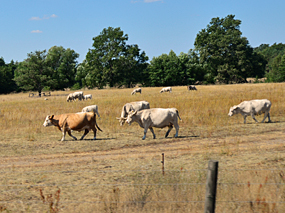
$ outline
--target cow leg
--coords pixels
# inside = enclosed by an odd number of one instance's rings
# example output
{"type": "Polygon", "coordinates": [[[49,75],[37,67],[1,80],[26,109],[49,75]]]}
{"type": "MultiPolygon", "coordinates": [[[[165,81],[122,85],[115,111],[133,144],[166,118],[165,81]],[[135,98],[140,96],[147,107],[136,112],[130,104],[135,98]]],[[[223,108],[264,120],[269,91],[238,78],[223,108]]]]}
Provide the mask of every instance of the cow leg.
{"type": "Polygon", "coordinates": [[[93,128],[92,129],[94,133],[94,137],[93,140],[96,140],[96,135],[97,129],[95,127],[93,128]]]}
{"type": "Polygon", "coordinates": [[[271,123],[270,114],[268,111],[268,117],[267,115],[268,119],[268,122],[271,123]]]}
{"type": "Polygon", "coordinates": [[[80,140],[84,140],[83,139],[89,132],[88,128],[87,130],[86,128],[85,131],[83,135],[80,139],[80,140]]]}
{"type": "Polygon", "coordinates": [[[144,130],[144,135],[142,139],[143,140],[145,140],[147,131],[148,129],[148,127],[145,127],[144,130]]]}
{"type": "Polygon", "coordinates": [[[254,114],[251,114],[252,118],[254,119],[257,124],[258,122],[255,117],[254,114]]]}
{"type": "Polygon", "coordinates": [[[153,135],[153,139],[157,138],[156,137],[156,134],[155,136],[154,131],[152,127],[149,128],[153,135]]]}
{"type": "Polygon", "coordinates": [[[246,118],[247,116],[245,114],[244,119],[244,124],[246,124],[246,118]]]}
{"type": "Polygon", "coordinates": [[[265,112],[264,117],[264,118],[261,123],[263,123],[268,116],[268,122],[271,122],[270,117],[270,116],[269,112],[265,112]]]}
{"type": "Polygon", "coordinates": [[[177,138],[178,136],[179,129],[179,125],[176,123],[175,125],[174,123],[175,130],[176,128],[176,133],[174,137],[177,138]]]}
{"type": "Polygon", "coordinates": [[[166,132],[165,139],[169,134],[172,129],[173,129],[173,125],[169,125],[168,127],[168,131],[166,132]]]}
{"type": "Polygon", "coordinates": [[[68,131],[69,137],[70,135],[73,139],[77,140],[77,138],[71,134],[71,130],[68,131]]]}
{"type": "Polygon", "coordinates": [[[64,129],[62,132],[63,136],[61,140],[62,141],[66,140],[65,139],[66,131],[64,129]]]}

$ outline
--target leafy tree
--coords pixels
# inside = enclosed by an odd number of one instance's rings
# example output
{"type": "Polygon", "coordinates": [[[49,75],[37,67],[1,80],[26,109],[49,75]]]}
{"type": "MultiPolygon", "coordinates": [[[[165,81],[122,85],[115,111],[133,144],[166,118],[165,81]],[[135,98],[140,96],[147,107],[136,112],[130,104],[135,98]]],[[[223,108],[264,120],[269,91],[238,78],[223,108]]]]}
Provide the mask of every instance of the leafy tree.
{"type": "Polygon", "coordinates": [[[253,55],[253,48],[250,47],[247,39],[241,36],[240,26],[241,22],[240,20],[234,19],[235,15],[229,15],[225,18],[213,18],[206,29],[202,29],[197,35],[194,45],[199,54],[201,62],[210,68],[207,72],[206,77],[209,82],[234,83],[245,82],[247,77],[254,75],[262,76],[264,71],[262,67],[263,63],[256,63],[262,61],[257,54],[253,55]]]}
{"type": "Polygon", "coordinates": [[[270,82],[280,82],[282,78],[279,74],[279,64],[281,63],[281,59],[285,54],[285,44],[280,43],[278,44],[274,43],[274,44],[270,46],[269,44],[262,44],[258,47],[255,48],[254,51],[255,52],[263,56],[266,61],[266,73],[267,81],[270,82]]]}
{"type": "Polygon", "coordinates": [[[170,86],[179,84],[181,81],[178,68],[179,68],[179,59],[175,53],[171,50],[169,54],[162,54],[162,55],[158,57],[154,57],[150,62],[150,64],[148,68],[149,77],[151,86],[170,86]]]}
{"type": "Polygon", "coordinates": [[[46,50],[43,51],[38,51],[32,52],[28,54],[28,58],[26,59],[22,62],[20,62],[16,70],[15,71],[15,75],[14,79],[16,83],[21,89],[26,90],[35,90],[39,92],[39,95],[45,86],[49,86],[53,84],[54,82],[52,78],[52,75],[51,70],[48,65],[46,60],[47,54],[46,55],[46,50]]]}
{"type": "Polygon", "coordinates": [[[282,55],[279,55],[275,57],[271,63],[271,71],[266,74],[267,80],[270,82],[284,82],[285,80],[285,55],[281,56],[282,55]]]}
{"type": "Polygon", "coordinates": [[[198,55],[194,50],[190,49],[188,53],[180,53],[179,57],[178,55],[179,61],[179,70],[181,70],[180,73],[182,77],[181,85],[186,85],[193,84],[197,81],[202,81],[204,80],[204,76],[206,72],[206,68],[200,62],[198,55]]]}
{"type": "Polygon", "coordinates": [[[130,87],[133,85],[142,81],[142,71],[147,66],[146,62],[148,58],[144,52],[140,53],[140,50],[137,45],[127,45],[128,35],[123,32],[120,28],[114,28],[111,27],[103,29],[99,36],[93,38],[93,49],[90,48],[86,56],[86,60],[80,66],[79,70],[77,73],[76,79],[78,80],[83,77],[82,84],[90,88],[96,87],[101,88],[107,85],[111,87],[124,85],[130,87]]]}
{"type": "Polygon", "coordinates": [[[199,59],[197,54],[191,49],[188,54],[182,53],[178,56],[171,50],[169,54],[162,54],[161,56],[153,58],[150,63],[147,70],[149,75],[149,86],[163,86],[184,85],[193,84],[194,82],[203,80],[205,72],[203,65],[199,63],[199,59]]]}
{"type": "Polygon", "coordinates": [[[46,58],[46,63],[52,74],[51,78],[53,79],[53,84],[49,86],[51,89],[58,90],[63,90],[64,88],[68,88],[74,85],[75,83],[75,77],[76,71],[77,61],[76,61],[79,56],[79,54],[75,52],[75,51],[68,48],[68,49],[63,48],[62,46],[58,47],[59,46],[52,46],[48,51],[46,58]]]}
{"type": "Polygon", "coordinates": [[[0,58],[0,94],[12,92],[17,90],[17,87],[14,81],[13,82],[14,74],[14,70],[15,70],[17,66],[14,62],[13,59],[10,64],[6,64],[3,58],[0,58]]]}

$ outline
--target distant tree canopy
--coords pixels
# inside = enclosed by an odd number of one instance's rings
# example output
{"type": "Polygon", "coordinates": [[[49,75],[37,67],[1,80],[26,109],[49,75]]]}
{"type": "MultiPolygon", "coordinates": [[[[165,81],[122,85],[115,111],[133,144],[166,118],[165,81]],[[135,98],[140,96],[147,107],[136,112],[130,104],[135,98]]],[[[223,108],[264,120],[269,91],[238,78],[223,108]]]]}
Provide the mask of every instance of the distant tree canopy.
{"type": "Polygon", "coordinates": [[[14,62],[13,59],[10,64],[6,64],[3,58],[0,58],[0,94],[3,94],[12,92],[17,90],[17,86],[15,82],[16,81],[13,81],[14,76],[14,72],[17,66],[14,62]]]}
{"type": "Polygon", "coordinates": [[[15,71],[14,80],[19,87],[24,90],[32,90],[40,92],[46,87],[53,90],[62,90],[65,88],[72,86],[75,82],[75,77],[77,61],[76,60],[79,55],[72,50],[68,49],[66,50],[62,47],[55,47],[50,48],[47,54],[46,50],[32,52],[28,54],[28,58],[21,62],[19,64],[15,71]]]}
{"type": "Polygon", "coordinates": [[[202,81],[205,73],[205,69],[199,62],[198,57],[191,49],[188,54],[182,53],[178,56],[171,50],[169,54],[163,54],[159,57],[155,57],[151,60],[147,70],[148,75],[148,79],[145,79],[147,85],[152,86],[164,86],[183,85],[192,84],[196,81],[202,81]]]}
{"type": "Polygon", "coordinates": [[[217,82],[226,83],[234,83],[245,82],[247,77],[257,76],[262,77],[264,74],[264,68],[266,61],[257,54],[253,52],[253,48],[250,47],[247,39],[241,36],[242,34],[239,28],[241,21],[234,18],[234,15],[229,15],[225,18],[213,18],[207,28],[200,31],[197,35],[194,45],[200,57],[200,62],[208,67],[207,74],[207,81],[213,83],[217,82]]]}
{"type": "Polygon", "coordinates": [[[49,68],[52,74],[51,78],[54,80],[52,85],[50,85],[50,88],[54,90],[61,90],[65,88],[69,88],[73,86],[75,83],[76,68],[77,64],[77,59],[80,55],[74,51],[70,49],[66,49],[61,46],[54,46],[49,49],[47,54],[46,61],[47,65],[49,68]]]}
{"type": "Polygon", "coordinates": [[[116,87],[132,87],[138,84],[145,86],[168,86],[193,84],[198,81],[205,84],[226,83],[239,83],[246,82],[247,77],[261,78],[266,76],[267,82],[285,82],[285,44],[263,44],[255,48],[251,47],[246,37],[242,37],[240,29],[241,21],[236,19],[234,15],[229,15],[224,18],[217,17],[212,19],[205,29],[198,32],[194,44],[195,49],[190,49],[187,54],[182,52],[177,56],[172,49],[169,53],[154,57],[149,63],[147,54],[136,44],[131,45],[127,44],[128,36],[119,28],[106,27],[99,35],[93,38],[93,43],[82,63],[78,64],[77,60],[80,55],[73,50],[66,49],[61,46],[53,46],[48,50],[31,52],[23,62],[13,62],[6,64],[3,58],[0,58],[0,93],[6,93],[23,90],[34,90],[41,92],[44,88],[52,90],[62,90],[66,88],[79,89],[83,87],[93,88],[116,87]]]}
{"type": "Polygon", "coordinates": [[[101,32],[99,36],[93,38],[93,49],[89,49],[85,61],[81,64],[76,77],[77,80],[82,79],[82,85],[91,88],[97,87],[102,88],[107,85],[111,87],[116,86],[120,87],[122,86],[131,87],[136,84],[141,82],[143,78],[143,71],[147,66],[146,62],[148,58],[144,52],[140,52],[138,45],[127,45],[128,35],[123,32],[120,28],[115,28],[109,27],[101,32]]]}
{"type": "Polygon", "coordinates": [[[267,81],[270,82],[281,82],[285,81],[285,73],[283,62],[284,64],[285,48],[285,44],[280,43],[278,44],[274,43],[271,47],[269,44],[262,44],[258,47],[254,49],[255,52],[262,55],[268,63],[267,62],[266,69],[266,73],[267,81]]]}

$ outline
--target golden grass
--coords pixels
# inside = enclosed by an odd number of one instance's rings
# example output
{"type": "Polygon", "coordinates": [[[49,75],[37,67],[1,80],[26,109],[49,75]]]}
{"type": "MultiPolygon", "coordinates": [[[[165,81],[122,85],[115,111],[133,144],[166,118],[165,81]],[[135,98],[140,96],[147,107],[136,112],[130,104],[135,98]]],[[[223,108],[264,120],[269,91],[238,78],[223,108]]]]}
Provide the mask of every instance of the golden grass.
{"type": "MultiPolygon", "coordinates": [[[[216,212],[281,212],[285,211],[284,196],[284,163],[285,155],[284,151],[285,103],[284,93],[285,83],[277,84],[252,84],[230,85],[198,86],[198,91],[187,91],[186,87],[173,87],[173,92],[160,94],[160,88],[142,88],[142,94],[131,95],[132,89],[85,90],[84,94],[92,94],[93,100],[66,103],[66,96],[69,92],[59,91],[53,92],[46,102],[43,98],[29,98],[27,93],[0,95],[0,169],[0,184],[2,188],[0,198],[0,209],[15,212],[51,212],[56,209],[56,194],[60,188],[59,210],[65,212],[202,212],[204,207],[206,168],[209,159],[219,160],[219,180],[216,212]],[[120,116],[121,108],[126,102],[145,100],[149,102],[151,107],[176,107],[183,121],[179,123],[180,127],[179,138],[175,138],[173,129],[168,138],[164,138],[167,129],[154,129],[158,139],[153,140],[151,132],[147,133],[146,141],[141,140],[144,131],[135,123],[129,126],[120,127],[116,117],[120,116]],[[71,137],[66,136],[67,141],[61,142],[61,133],[54,127],[42,127],[46,115],[81,111],[84,106],[97,104],[101,118],[97,118],[97,123],[104,132],[97,132],[97,141],[92,141],[93,134],[89,133],[84,141],[74,141],[71,137]],[[246,100],[267,98],[272,102],[271,115],[272,123],[256,124],[251,117],[247,117],[247,124],[243,124],[242,115],[231,117],[226,116],[230,107],[246,100]],[[166,175],[161,174],[161,152],[165,153],[166,175]],[[45,204],[40,196],[45,195],[45,204]],[[47,197],[54,202],[52,207],[47,197]]],[[[83,134],[75,132],[77,138],[83,134]]],[[[261,121],[264,116],[256,118],[261,121]]]]}

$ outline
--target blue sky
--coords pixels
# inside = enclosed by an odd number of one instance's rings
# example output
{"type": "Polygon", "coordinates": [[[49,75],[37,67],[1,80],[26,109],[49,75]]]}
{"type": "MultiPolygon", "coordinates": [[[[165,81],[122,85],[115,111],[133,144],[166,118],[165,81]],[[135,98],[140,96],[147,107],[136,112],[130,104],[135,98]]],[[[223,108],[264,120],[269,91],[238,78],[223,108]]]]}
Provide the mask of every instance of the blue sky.
{"type": "Polygon", "coordinates": [[[206,28],[212,18],[223,18],[230,14],[235,14],[235,18],[242,21],[240,28],[242,35],[246,37],[253,48],[262,44],[285,43],[285,0],[279,0],[266,1],[262,0],[188,0],[65,0],[0,0],[0,56],[8,63],[12,60],[20,62],[27,58],[27,54],[39,50],[47,50],[53,46],[61,46],[72,49],[80,54],[79,63],[83,61],[88,51],[92,46],[93,42],[92,38],[98,36],[104,28],[113,27],[120,27],[129,37],[128,44],[137,44],[141,50],[145,51],[150,60],[164,53],[168,54],[172,49],[177,55],[182,52],[187,53],[189,49],[194,48],[194,42],[197,34],[201,30],[206,28]]]}

